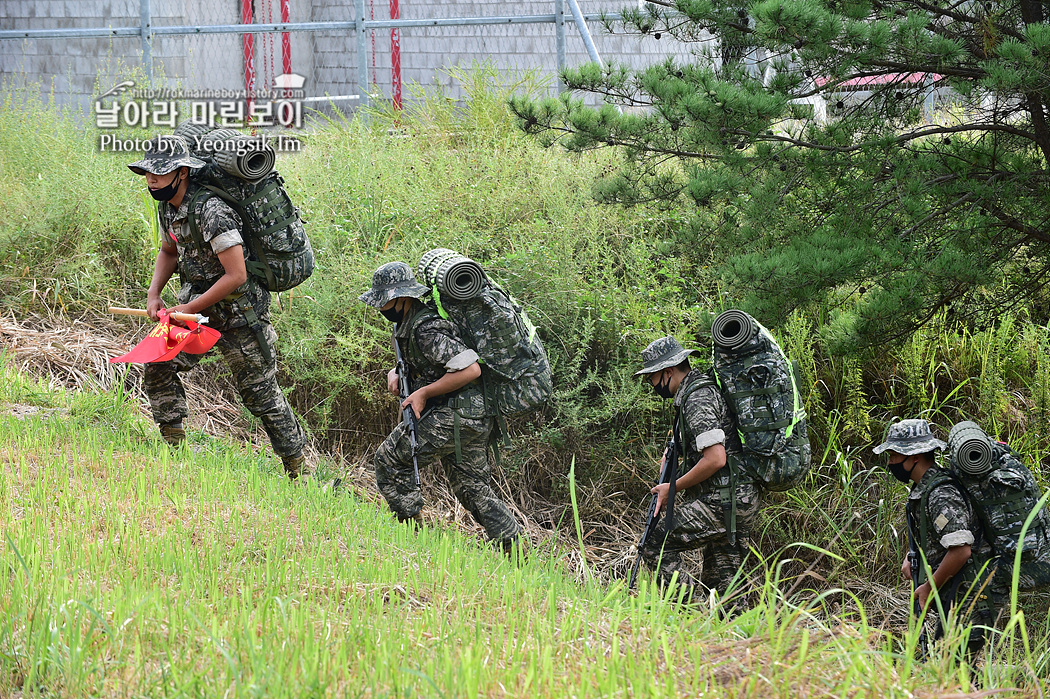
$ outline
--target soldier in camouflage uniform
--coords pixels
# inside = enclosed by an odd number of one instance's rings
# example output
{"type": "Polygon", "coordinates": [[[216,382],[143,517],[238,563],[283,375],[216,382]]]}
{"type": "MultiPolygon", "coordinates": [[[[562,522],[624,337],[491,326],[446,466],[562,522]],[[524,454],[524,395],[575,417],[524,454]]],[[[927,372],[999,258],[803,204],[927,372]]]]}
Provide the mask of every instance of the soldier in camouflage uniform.
{"type": "MultiPolygon", "coordinates": [[[[932,573],[932,579],[927,579],[925,565],[914,571],[906,555],[901,568],[903,578],[913,580],[913,595],[923,609],[931,600],[931,593],[936,589],[945,610],[953,606],[971,610],[970,621],[977,626],[971,631],[969,643],[971,653],[978,651],[984,644],[985,628],[993,625],[1000,609],[1009,602],[1009,594],[995,568],[985,565],[991,554],[990,546],[983,539],[981,525],[964,493],[948,472],[936,466],[936,451],[944,449],[946,444],[933,436],[927,420],[911,419],[892,424],[888,432],[886,441],[872,449],[875,454],[888,453],[887,469],[895,479],[911,486],[906,508],[910,536],[932,573]]],[[[938,623],[936,637],[943,635],[943,625],[938,623]]]]}
{"type": "MultiPolygon", "coordinates": [[[[732,581],[742,568],[748,548],[749,533],[759,507],[759,493],[753,481],[737,464],[742,452],[736,421],[719,390],[712,373],[691,369],[688,357],[695,350],[684,350],[673,337],[665,337],[651,343],[643,352],[643,368],[635,375],[645,375],[657,394],[664,398],[673,398],[676,410],[680,411],[680,444],[684,445],[680,461],[684,472],[677,477],[672,530],[666,533],[666,518],[662,518],[640,553],[650,567],[658,567],[659,578],[666,583],[676,571],[679,583],[694,588],[696,583],[681,567],[681,551],[700,549],[703,556],[701,583],[724,596],[732,581]],[[735,537],[731,536],[727,523],[733,504],[730,469],[736,469],[735,503],[737,528],[735,537]]],[[[659,484],[651,490],[657,497],[657,513],[663,510],[669,491],[669,484],[659,484]]]]}
{"type": "MultiPolygon", "coordinates": [[[[179,136],[155,137],[144,158],[127,166],[135,173],[144,176],[151,195],[160,202],[160,225],[163,239],[148,293],[147,310],[153,321],[165,306],[160,294],[177,267],[181,282],[177,305],[170,312],[201,313],[209,318],[208,324],[223,334],[217,344],[231,371],[244,404],[263,425],[290,479],[298,478],[306,464],[303,454],[305,435],[276,380],[275,344],[278,336],[269,322],[270,293],[245,269],[249,254],[242,237],[240,217],[222,199],[213,196],[198,202],[195,213],[208,248],[197,247],[190,232],[188,206],[199,187],[191,177],[191,169],[203,167],[204,163],[191,155],[188,145],[179,136]]],[[[170,361],[145,365],[144,383],[154,417],[166,442],[178,446],[187,438],[182,423],[187,416],[186,399],[179,373],[194,367],[201,356],[182,354],[170,361]]]]}
{"type": "MultiPolygon", "coordinates": [[[[486,453],[494,428],[494,418],[486,413],[484,398],[478,378],[482,375],[477,353],[463,342],[453,324],[440,316],[435,308],[420,298],[430,290],[417,283],[410,267],[401,261],[382,265],[374,274],[372,288],[360,297],[361,301],[379,310],[382,315],[395,324],[394,332],[409,370],[410,394],[401,407],[411,406],[418,419],[416,456],[420,465],[443,459],[454,492],[461,503],[485,529],[489,538],[509,552],[522,529],[506,505],[494,491],[486,453]]],[[[422,492],[414,483],[413,455],[407,424],[402,421],[377,449],[374,461],[378,488],[399,520],[421,522],[422,492]]],[[[396,368],[388,372],[388,389],[395,394],[399,394],[396,368]]]]}

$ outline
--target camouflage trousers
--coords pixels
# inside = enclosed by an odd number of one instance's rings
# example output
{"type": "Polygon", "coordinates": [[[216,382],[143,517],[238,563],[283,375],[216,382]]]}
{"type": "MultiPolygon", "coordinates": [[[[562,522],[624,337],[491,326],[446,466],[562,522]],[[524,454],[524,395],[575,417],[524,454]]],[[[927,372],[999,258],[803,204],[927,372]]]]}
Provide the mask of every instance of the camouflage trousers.
{"type": "Polygon", "coordinates": [[[940,610],[932,600],[927,612],[927,620],[932,622],[934,630],[933,639],[937,640],[944,637],[948,620],[955,620],[971,625],[966,652],[973,658],[987,642],[988,630],[1002,624],[1002,614],[1009,615],[1011,578],[1009,569],[992,561],[984,571],[976,571],[976,563],[971,563],[973,569],[965,568],[940,591],[942,606],[940,610]],[[942,617],[942,609],[948,614],[942,617]]]}
{"type": "MultiPolygon", "coordinates": [[[[460,461],[456,463],[454,412],[450,407],[438,407],[423,414],[417,425],[418,446],[417,457],[420,468],[435,462],[443,463],[454,493],[460,502],[485,529],[489,538],[494,541],[507,541],[517,536],[522,529],[507,506],[494,491],[486,452],[494,426],[494,418],[470,419],[460,417],[460,461]]],[[[423,505],[422,492],[414,485],[412,450],[407,426],[402,421],[377,449],[374,462],[378,487],[393,512],[401,519],[408,519],[419,513],[423,505]]]]}
{"type": "MultiPolygon", "coordinates": [[[[230,370],[244,405],[262,424],[270,439],[274,451],[279,457],[298,456],[302,452],[305,442],[305,434],[276,380],[275,348],[277,335],[271,324],[265,323],[263,327],[264,340],[270,345],[270,362],[265,361],[256,334],[248,326],[224,330],[217,346],[230,370]]],[[[202,356],[182,353],[169,362],[145,364],[144,385],[150,404],[153,418],[159,425],[180,422],[188,416],[185,391],[179,374],[196,366],[202,356]]]]}
{"type": "Polygon", "coordinates": [[[759,497],[753,486],[743,485],[738,488],[736,520],[737,531],[735,544],[730,544],[727,533],[725,512],[718,492],[693,495],[687,492],[676,494],[674,505],[674,520],[672,530],[666,535],[666,518],[662,518],[654,529],[641,553],[648,566],[657,569],[660,580],[667,583],[677,571],[679,583],[694,588],[697,581],[682,568],[682,552],[699,549],[703,558],[700,581],[705,587],[724,593],[743,566],[748,550],[751,527],[759,507],[759,497]]]}

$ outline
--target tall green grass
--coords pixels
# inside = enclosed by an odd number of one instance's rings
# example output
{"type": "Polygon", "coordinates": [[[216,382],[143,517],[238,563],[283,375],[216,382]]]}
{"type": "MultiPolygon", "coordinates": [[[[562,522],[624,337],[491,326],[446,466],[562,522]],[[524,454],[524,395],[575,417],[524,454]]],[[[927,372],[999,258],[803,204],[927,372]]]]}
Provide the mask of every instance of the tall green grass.
{"type": "Polygon", "coordinates": [[[0,404],[36,405],[51,411],[22,421],[0,408],[0,695],[64,697],[107,696],[435,696],[745,696],[788,697],[817,693],[838,696],[896,697],[1015,687],[1034,693],[1046,648],[1045,629],[1028,628],[1028,645],[1014,645],[1010,662],[989,662],[977,677],[958,661],[962,639],[951,639],[923,666],[913,661],[917,632],[889,633],[872,619],[859,595],[839,589],[784,597],[786,551],[757,564],[758,587],[749,610],[728,621],[703,602],[683,607],[674,587],[662,592],[643,575],[637,596],[627,594],[622,581],[577,580],[567,567],[572,548],[533,555],[516,566],[485,544],[438,525],[417,531],[398,524],[371,498],[335,496],[317,487],[293,487],[249,450],[216,441],[202,454],[188,448],[171,451],[154,437],[133,405],[118,395],[55,392],[5,368],[0,369],[0,404]]]}
{"type": "MultiPolygon", "coordinates": [[[[573,468],[582,522],[640,521],[650,480],[657,474],[651,455],[670,421],[669,409],[633,377],[643,346],[669,332],[691,346],[707,347],[711,317],[734,302],[720,291],[717,241],[697,239],[709,254],[699,266],[670,255],[666,243],[689,218],[677,211],[598,206],[591,195],[596,179],[618,167],[620,154],[611,149],[577,156],[542,148],[518,132],[504,106],[507,94],[529,89],[529,76],[501,85],[487,68],[456,75],[469,95],[463,104],[426,94],[417,107],[398,115],[378,109],[369,122],[330,120],[304,134],[304,152],[281,157],[280,169],[296,202],[301,206],[318,256],[318,271],[304,286],[282,295],[272,317],[281,336],[281,381],[319,446],[366,458],[397,418],[382,376],[392,360],[386,321],[358,301],[377,265],[398,258],[414,263],[428,248],[447,245],[477,258],[528,307],[555,366],[555,394],[546,410],[511,424],[515,442],[501,461],[510,489],[541,499],[555,514],[541,524],[571,532],[569,470],[573,468]]],[[[869,451],[892,418],[921,415],[938,424],[942,436],[955,420],[976,419],[1018,449],[1041,478],[1050,445],[1050,337],[1021,314],[964,326],[941,317],[914,336],[862,354],[842,356],[830,350],[837,309],[806,308],[774,331],[801,366],[814,455],[814,470],[805,488],[770,497],[761,527],[760,550],[769,552],[797,542],[834,547],[842,562],[801,549],[789,572],[800,573],[812,563],[829,586],[853,587],[861,581],[897,586],[903,491],[881,475],[869,451]]],[[[98,153],[96,130],[31,97],[34,91],[7,90],[0,110],[0,312],[98,319],[106,304],[143,306],[158,239],[142,181],[124,166],[138,155],[98,153]]],[[[603,542],[604,547],[627,549],[629,536],[603,542]]],[[[597,572],[606,577],[618,574],[615,566],[597,572]]]]}

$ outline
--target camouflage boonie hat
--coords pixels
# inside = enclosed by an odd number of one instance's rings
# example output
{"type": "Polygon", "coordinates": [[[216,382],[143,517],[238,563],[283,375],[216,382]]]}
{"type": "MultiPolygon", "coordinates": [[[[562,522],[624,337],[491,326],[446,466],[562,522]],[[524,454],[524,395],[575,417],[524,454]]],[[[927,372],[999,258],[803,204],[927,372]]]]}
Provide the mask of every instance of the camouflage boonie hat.
{"type": "Polygon", "coordinates": [[[417,282],[411,268],[405,262],[391,262],[381,266],[374,272],[372,288],[359,297],[362,302],[381,310],[389,301],[402,297],[420,298],[430,290],[417,282]]]}
{"type": "Polygon", "coordinates": [[[679,364],[696,350],[684,350],[676,339],[670,336],[666,336],[650,343],[642,353],[643,363],[643,368],[634,375],[650,374],[679,364]]]}
{"type": "Polygon", "coordinates": [[[146,144],[145,154],[144,158],[127,166],[137,175],[145,175],[149,173],[156,175],[164,175],[184,166],[192,168],[202,168],[207,164],[193,156],[188,144],[182,137],[172,135],[170,136],[157,136],[149,140],[146,144]]]}
{"type": "Polygon", "coordinates": [[[889,428],[885,442],[873,448],[873,453],[877,455],[889,449],[907,456],[924,453],[938,449],[946,448],[946,443],[934,437],[931,432],[929,423],[923,419],[908,419],[892,424],[889,428]]]}

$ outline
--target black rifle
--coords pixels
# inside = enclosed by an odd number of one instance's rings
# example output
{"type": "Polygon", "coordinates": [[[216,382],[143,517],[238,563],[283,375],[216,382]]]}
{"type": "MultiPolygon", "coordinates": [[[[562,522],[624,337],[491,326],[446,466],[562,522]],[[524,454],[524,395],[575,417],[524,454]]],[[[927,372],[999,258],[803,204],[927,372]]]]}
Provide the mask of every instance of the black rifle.
{"type": "MultiPolygon", "coordinates": [[[[664,464],[657,484],[670,483],[670,487],[664,509],[666,520],[665,535],[670,532],[673,525],[673,505],[675,494],[675,486],[677,467],[680,454],[678,435],[679,421],[677,414],[672,429],[672,433],[664,453],[664,464]]],[[[657,495],[653,493],[646,517],[646,525],[637,546],[638,553],[629,580],[628,590],[634,589],[642,558],[642,549],[647,543],[654,527],[659,518],[655,511],[658,499],[657,495]]]]}
{"type": "Polygon", "coordinates": [[[922,659],[926,659],[928,655],[928,648],[925,621],[922,615],[923,610],[918,598],[914,593],[920,584],[918,580],[919,574],[922,570],[922,563],[913,532],[914,519],[910,510],[906,505],[906,512],[909,548],[907,558],[911,574],[912,590],[912,608],[917,620],[922,624],[918,641],[922,659]]]}
{"type": "MultiPolygon", "coordinates": [[[[417,455],[418,447],[418,440],[417,435],[418,421],[413,409],[410,405],[402,409],[402,419],[408,428],[412,454],[414,473],[414,484],[417,489],[421,486],[417,455]]],[[[408,366],[404,359],[396,333],[397,327],[396,324],[393,340],[396,359],[396,371],[398,375],[399,391],[400,398],[402,403],[406,400],[411,393],[410,388],[408,366]]]]}

